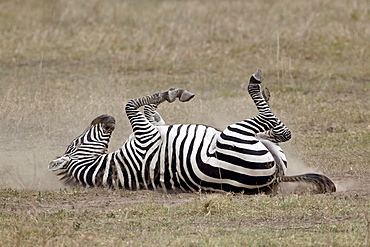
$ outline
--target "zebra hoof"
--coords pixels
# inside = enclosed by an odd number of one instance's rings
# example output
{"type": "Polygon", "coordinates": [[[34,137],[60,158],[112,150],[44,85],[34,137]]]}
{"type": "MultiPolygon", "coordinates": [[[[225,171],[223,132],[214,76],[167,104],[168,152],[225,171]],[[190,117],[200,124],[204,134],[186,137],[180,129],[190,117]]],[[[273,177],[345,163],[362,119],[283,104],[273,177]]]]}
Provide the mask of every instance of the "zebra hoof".
{"type": "Polygon", "coordinates": [[[189,92],[185,90],[180,90],[179,93],[178,97],[181,102],[186,102],[190,100],[195,96],[194,94],[189,92]]]}
{"type": "Polygon", "coordinates": [[[263,79],[262,75],[262,71],[259,69],[251,76],[250,80],[250,84],[258,84],[262,83],[263,79]]]}
{"type": "Polygon", "coordinates": [[[168,90],[168,96],[167,101],[170,103],[174,102],[176,98],[177,98],[179,93],[179,89],[172,88],[168,90]]]}

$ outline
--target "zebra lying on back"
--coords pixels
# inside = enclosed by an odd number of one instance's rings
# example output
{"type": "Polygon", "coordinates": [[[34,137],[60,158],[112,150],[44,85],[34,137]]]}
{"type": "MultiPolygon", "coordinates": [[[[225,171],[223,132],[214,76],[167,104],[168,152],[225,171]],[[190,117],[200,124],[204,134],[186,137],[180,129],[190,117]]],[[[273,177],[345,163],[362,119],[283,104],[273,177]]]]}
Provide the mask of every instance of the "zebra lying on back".
{"type": "Polygon", "coordinates": [[[165,125],[163,120],[156,110],[157,106],[164,101],[173,102],[177,97],[182,102],[189,101],[194,95],[184,90],[174,89],[137,99],[130,100],[126,105],[125,110],[132,127],[133,132],[121,148],[114,152],[107,154],[108,143],[115,126],[115,119],[107,115],[100,116],[93,120],[88,128],[71,143],[63,156],[52,161],[47,168],[51,171],[58,171],[62,181],[69,183],[76,183],[86,187],[104,187],[133,190],[144,189],[153,189],[163,192],[178,191],[191,192],[206,191],[221,191],[252,194],[262,192],[272,192],[280,182],[305,182],[315,185],[317,193],[335,192],[336,188],[333,182],[326,176],[312,173],[294,176],[285,176],[288,161],[278,143],[291,139],[290,130],[272,113],[266,101],[269,97],[268,91],[261,91],[262,74],[259,69],[250,79],[248,91],[259,112],[258,116],[230,125],[222,132],[207,125],[192,124],[165,125]],[[144,115],[137,109],[144,105],[144,115]]]}

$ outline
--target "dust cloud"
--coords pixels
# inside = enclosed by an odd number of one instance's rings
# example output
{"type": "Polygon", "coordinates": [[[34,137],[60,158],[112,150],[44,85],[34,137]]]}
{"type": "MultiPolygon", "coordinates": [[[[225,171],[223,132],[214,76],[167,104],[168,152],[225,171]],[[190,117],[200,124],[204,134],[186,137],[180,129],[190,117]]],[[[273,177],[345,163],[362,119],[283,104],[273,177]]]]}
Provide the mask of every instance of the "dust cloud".
{"type": "MultiPolygon", "coordinates": [[[[289,143],[286,147],[282,147],[287,157],[288,163],[288,168],[286,174],[287,176],[309,173],[316,173],[326,175],[318,169],[313,168],[306,165],[302,160],[299,155],[300,152],[291,145],[289,143]]],[[[355,178],[351,176],[343,177],[329,177],[334,183],[338,192],[350,191],[359,188],[361,183],[359,178],[355,178]]],[[[304,183],[281,183],[279,187],[281,193],[285,194],[296,193],[298,194],[307,192],[307,190],[314,190],[314,188],[308,184],[304,183]]]]}
{"type": "Polygon", "coordinates": [[[51,150],[46,149],[45,142],[41,147],[36,144],[34,148],[24,150],[20,148],[13,150],[1,149],[0,154],[1,159],[0,168],[1,171],[0,176],[0,187],[5,188],[39,190],[56,190],[65,187],[54,174],[47,170],[47,166],[51,160],[55,157],[56,152],[51,150]]]}
{"type": "MultiPolygon", "coordinates": [[[[288,146],[288,147],[284,147],[284,143],[282,147],[286,155],[288,162],[288,167],[286,173],[286,175],[290,176],[294,175],[298,175],[306,173],[319,173],[318,171],[306,165],[305,165],[303,161],[297,157],[297,152],[292,148],[288,146]]],[[[284,194],[290,194],[294,193],[298,194],[307,192],[309,190],[313,190],[315,189],[311,186],[305,183],[289,183],[285,182],[287,183],[281,183],[279,186],[279,193],[284,194]]]]}

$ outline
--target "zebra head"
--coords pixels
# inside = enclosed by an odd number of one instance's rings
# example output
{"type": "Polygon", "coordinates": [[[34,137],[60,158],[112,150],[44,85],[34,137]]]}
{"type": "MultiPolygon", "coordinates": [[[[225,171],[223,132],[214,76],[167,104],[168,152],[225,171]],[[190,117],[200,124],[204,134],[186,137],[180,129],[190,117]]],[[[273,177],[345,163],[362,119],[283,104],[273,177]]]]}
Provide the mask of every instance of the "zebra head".
{"type": "Polygon", "coordinates": [[[93,120],[89,126],[84,130],[82,134],[75,138],[67,148],[64,155],[54,160],[49,164],[48,169],[50,171],[54,171],[62,169],[67,169],[69,163],[73,160],[77,160],[83,158],[90,158],[97,157],[101,155],[106,154],[108,147],[109,141],[112,133],[115,128],[115,120],[112,116],[106,115],[101,115],[93,120]]]}

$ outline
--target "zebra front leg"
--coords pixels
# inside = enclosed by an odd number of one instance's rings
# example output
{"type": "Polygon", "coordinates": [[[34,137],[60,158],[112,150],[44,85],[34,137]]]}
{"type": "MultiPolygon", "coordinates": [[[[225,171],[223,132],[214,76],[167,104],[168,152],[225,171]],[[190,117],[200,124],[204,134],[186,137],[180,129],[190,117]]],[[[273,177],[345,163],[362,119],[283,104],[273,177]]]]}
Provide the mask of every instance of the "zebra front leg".
{"type": "Polygon", "coordinates": [[[132,99],[127,103],[125,108],[126,114],[131,124],[134,133],[136,137],[140,140],[144,142],[158,134],[158,131],[152,123],[138,110],[141,106],[152,105],[156,106],[165,101],[172,102],[179,98],[180,102],[185,102],[191,100],[195,95],[182,89],[176,89],[172,88],[167,91],[162,93],[156,93],[151,95],[136,99],[132,99]]]}
{"type": "MultiPolygon", "coordinates": [[[[146,118],[147,118],[149,122],[156,126],[161,126],[165,125],[165,122],[161,116],[157,111],[158,104],[149,104],[144,106],[144,114],[146,118]]],[[[194,96],[195,95],[182,89],[171,89],[167,92],[168,94],[167,96],[165,91],[164,95],[164,99],[166,99],[170,102],[173,102],[178,97],[181,102],[185,102],[191,100],[194,96]]]]}
{"type": "Polygon", "coordinates": [[[144,108],[144,114],[146,118],[147,118],[149,122],[155,126],[161,126],[165,125],[165,122],[161,116],[156,110],[157,109],[157,105],[155,104],[151,104],[149,105],[145,105],[144,108]]]}
{"type": "Polygon", "coordinates": [[[195,96],[194,94],[182,89],[178,89],[172,88],[166,92],[162,93],[164,96],[165,100],[166,100],[171,103],[177,98],[179,98],[180,102],[186,102],[190,100],[195,96]],[[168,96],[166,95],[168,92],[168,96]]]}

